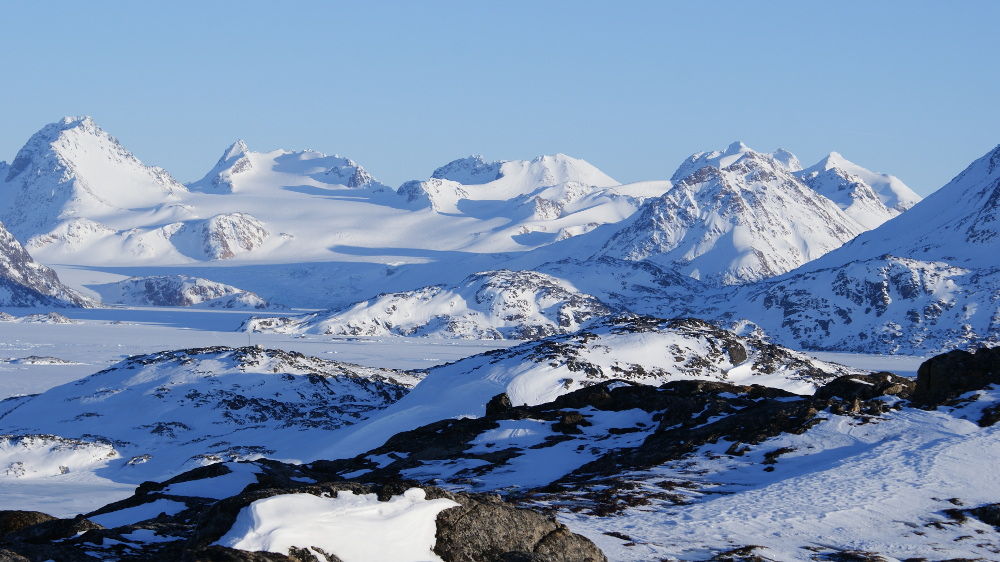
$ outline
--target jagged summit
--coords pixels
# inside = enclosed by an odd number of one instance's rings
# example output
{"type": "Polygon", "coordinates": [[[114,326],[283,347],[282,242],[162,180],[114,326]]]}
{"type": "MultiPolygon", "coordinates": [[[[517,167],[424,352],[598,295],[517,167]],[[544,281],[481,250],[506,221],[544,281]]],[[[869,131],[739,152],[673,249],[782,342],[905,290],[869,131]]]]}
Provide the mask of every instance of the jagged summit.
{"type": "Polygon", "coordinates": [[[223,154],[213,169],[208,172],[201,180],[187,184],[188,189],[195,191],[218,192],[230,193],[234,190],[233,181],[233,176],[244,172],[250,171],[253,167],[249,157],[250,152],[244,141],[240,139],[231,145],[223,154]]]}
{"type": "Polygon", "coordinates": [[[698,167],[662,196],[647,202],[628,224],[612,236],[598,254],[629,260],[650,260],[675,267],[684,273],[713,285],[733,285],[759,280],[789,271],[838,247],[865,229],[829,200],[803,184],[787,166],[788,158],[781,161],[772,155],[754,152],[741,143],[733,143],[725,153],[704,153],[689,160],[684,164],[698,167]]]}
{"type": "Polygon", "coordinates": [[[500,167],[507,161],[486,162],[482,156],[473,155],[468,157],[455,160],[437,169],[432,173],[431,178],[436,179],[444,179],[467,185],[476,185],[488,183],[501,178],[500,167]]]}
{"type": "Polygon", "coordinates": [[[351,189],[370,189],[376,191],[392,191],[352,159],[335,155],[330,156],[314,150],[293,151],[287,150],[277,150],[265,153],[251,152],[241,139],[227,149],[215,166],[202,179],[187,185],[190,190],[212,193],[230,193],[257,189],[262,186],[273,187],[278,184],[296,181],[295,176],[305,176],[321,185],[342,186],[351,189]]]}
{"type": "MultiPolygon", "coordinates": [[[[672,182],[676,183],[691,175],[703,167],[710,166],[717,168],[725,168],[733,164],[748,153],[763,154],[755,152],[742,142],[735,141],[722,151],[699,152],[692,155],[680,165],[671,178],[672,182]]],[[[796,171],[801,170],[801,165],[795,155],[780,148],[773,153],[766,155],[789,171],[796,171]]]]}

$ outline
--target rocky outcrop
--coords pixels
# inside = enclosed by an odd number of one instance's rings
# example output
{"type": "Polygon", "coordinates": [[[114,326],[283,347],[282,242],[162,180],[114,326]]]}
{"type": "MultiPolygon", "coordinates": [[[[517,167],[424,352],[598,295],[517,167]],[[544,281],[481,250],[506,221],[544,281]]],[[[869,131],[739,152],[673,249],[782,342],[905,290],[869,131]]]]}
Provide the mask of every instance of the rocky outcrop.
{"type": "MultiPolygon", "coordinates": [[[[127,560],[240,561],[319,561],[314,552],[318,550],[327,561],[341,560],[333,553],[325,553],[309,544],[293,547],[288,553],[248,552],[214,544],[232,528],[241,510],[258,500],[291,493],[331,497],[342,491],[358,495],[375,494],[380,501],[386,501],[413,487],[412,483],[393,481],[374,484],[347,482],[302,483],[320,475],[306,467],[297,467],[275,462],[263,462],[257,482],[236,495],[217,501],[152,491],[165,488],[167,484],[144,483],[133,497],[88,514],[90,518],[165,500],[185,503],[186,509],[169,516],[165,514],[140,522],[106,529],[82,517],[75,519],[55,519],[40,513],[37,517],[46,520],[0,537],[0,548],[34,559],[40,554],[56,560],[98,559],[79,554],[85,542],[92,554],[115,555],[127,560]],[[139,548],[122,536],[151,531],[163,536],[165,540],[145,543],[139,548]]],[[[603,562],[607,559],[591,541],[570,531],[555,519],[538,512],[509,505],[496,496],[449,492],[439,488],[423,487],[427,499],[445,498],[458,504],[438,514],[435,553],[445,562],[505,562],[522,560],[536,562],[603,562]]],[[[173,478],[168,483],[189,482],[218,477],[221,471],[205,467],[173,478]]]]}
{"type": "Polygon", "coordinates": [[[1000,348],[982,348],[972,352],[961,350],[956,350],[931,358],[920,365],[913,400],[918,404],[925,406],[934,406],[943,404],[967,392],[980,389],[990,384],[1000,384],[1000,348]]]}

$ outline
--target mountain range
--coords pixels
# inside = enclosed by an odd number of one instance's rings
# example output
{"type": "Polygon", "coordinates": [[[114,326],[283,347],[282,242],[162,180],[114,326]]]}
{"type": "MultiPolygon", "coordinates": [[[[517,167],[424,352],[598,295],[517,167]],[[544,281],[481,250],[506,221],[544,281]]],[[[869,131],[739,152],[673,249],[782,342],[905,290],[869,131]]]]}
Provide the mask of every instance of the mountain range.
{"type": "MultiPolygon", "coordinates": [[[[870,171],[833,153],[805,169],[789,151],[757,152],[738,142],[722,150],[694,153],[670,178],[622,185],[587,162],[560,154],[523,161],[488,161],[478,156],[457,159],[393,190],[352,159],[309,151],[252,152],[241,140],[229,147],[202,179],[183,186],[163,170],[143,164],[89,118],[66,118],[37,132],[4,170],[0,190],[0,219],[37,261],[139,274],[142,266],[154,266],[165,274],[203,278],[289,306],[328,310],[304,318],[249,322],[249,329],[279,329],[334,334],[381,334],[524,339],[575,330],[585,319],[627,312],[664,316],[694,316],[802,349],[919,354],[996,341],[1000,324],[994,299],[997,271],[997,155],[991,151],[924,202],[894,176],[870,171]]],[[[97,301],[107,289],[77,285],[74,289],[97,301]]]]}
{"type": "Polygon", "coordinates": [[[868,171],[835,152],[806,168],[790,151],[757,152],[739,142],[685,159],[670,178],[622,185],[587,162],[560,154],[510,162],[463,157],[392,189],[351,158],[308,150],[256,152],[237,140],[198,181],[182,185],[162,169],[145,165],[87,117],[46,125],[0,172],[0,304],[9,358],[0,362],[5,379],[52,376],[28,393],[7,385],[0,410],[0,560],[261,560],[708,561],[993,559],[1000,550],[1000,489],[988,471],[1000,458],[1000,351],[989,348],[1000,339],[1000,146],[923,201],[892,175],[868,171]],[[887,359],[817,351],[937,356],[921,362],[915,378],[874,370],[887,359]],[[124,355],[125,334],[162,350],[124,355]],[[323,359],[288,349],[355,354],[349,362],[323,359]],[[866,369],[831,363],[816,356],[862,362],[866,369]],[[80,347],[104,365],[87,370],[80,347]],[[25,508],[51,507],[61,519],[25,508]],[[405,369],[384,366],[405,357],[405,369]]]}

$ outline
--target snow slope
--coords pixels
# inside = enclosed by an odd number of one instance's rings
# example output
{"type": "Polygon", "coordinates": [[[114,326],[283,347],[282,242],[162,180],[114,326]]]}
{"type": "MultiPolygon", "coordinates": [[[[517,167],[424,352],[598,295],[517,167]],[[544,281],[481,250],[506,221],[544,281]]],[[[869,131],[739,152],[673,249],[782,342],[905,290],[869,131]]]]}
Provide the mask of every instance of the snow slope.
{"type": "Polygon", "coordinates": [[[41,478],[68,472],[102,469],[103,475],[116,481],[137,482],[224,460],[271,458],[298,458],[342,427],[357,423],[405,395],[420,379],[405,372],[365,367],[304,356],[298,353],[252,347],[234,348],[220,347],[172,351],[133,357],[83,379],[50,389],[40,395],[16,397],[0,402],[0,433],[12,439],[34,439],[32,446],[5,447],[0,466],[17,466],[17,474],[8,471],[7,478],[41,478]],[[62,449],[83,451],[83,459],[51,458],[45,454],[54,441],[62,449]]]}

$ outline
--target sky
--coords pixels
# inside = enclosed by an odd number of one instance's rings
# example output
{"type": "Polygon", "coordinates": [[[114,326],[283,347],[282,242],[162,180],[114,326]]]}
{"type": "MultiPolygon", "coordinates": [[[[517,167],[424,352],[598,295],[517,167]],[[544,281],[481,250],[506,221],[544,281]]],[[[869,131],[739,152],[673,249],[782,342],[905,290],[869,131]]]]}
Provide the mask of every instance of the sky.
{"type": "Polygon", "coordinates": [[[164,167],[182,183],[200,179],[233,141],[243,138],[254,151],[311,149],[352,158],[388,186],[429,177],[436,167],[474,153],[491,160],[527,159],[559,152],[587,160],[621,183],[666,178],[692,153],[724,148],[737,139],[762,153],[787,148],[807,166],[834,150],[867,169],[895,174],[921,195],[930,194],[1000,142],[1000,79],[995,60],[1000,48],[1000,2],[863,1],[653,2],[532,1],[482,2],[407,1],[335,2],[331,1],[269,2],[5,2],[0,40],[0,160],[11,161],[33,132],[67,115],[90,115],[146,164],[164,167]]]}

